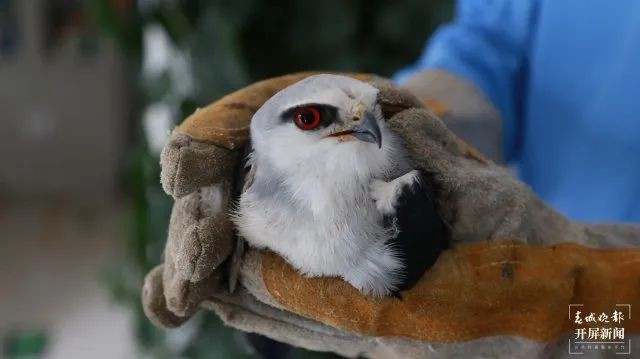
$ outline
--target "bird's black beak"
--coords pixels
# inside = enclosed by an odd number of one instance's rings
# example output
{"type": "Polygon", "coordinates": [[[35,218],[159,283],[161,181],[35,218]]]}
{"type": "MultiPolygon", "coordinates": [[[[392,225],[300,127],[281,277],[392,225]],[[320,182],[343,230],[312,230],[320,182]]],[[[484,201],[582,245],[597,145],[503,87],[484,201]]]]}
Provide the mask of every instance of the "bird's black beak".
{"type": "Polygon", "coordinates": [[[368,111],[364,111],[362,114],[362,118],[356,118],[352,119],[353,124],[350,130],[353,136],[359,140],[366,142],[375,143],[381,148],[382,141],[380,128],[374,115],[368,111]]]}

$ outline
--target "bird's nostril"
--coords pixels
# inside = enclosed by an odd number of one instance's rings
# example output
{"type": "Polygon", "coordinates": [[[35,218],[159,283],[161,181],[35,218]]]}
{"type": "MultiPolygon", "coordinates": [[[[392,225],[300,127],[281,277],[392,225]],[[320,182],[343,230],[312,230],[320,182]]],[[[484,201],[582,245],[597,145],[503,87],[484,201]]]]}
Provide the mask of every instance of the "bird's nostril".
{"type": "Polygon", "coordinates": [[[357,122],[360,121],[360,117],[358,116],[354,116],[352,119],[353,122],[357,122]]]}

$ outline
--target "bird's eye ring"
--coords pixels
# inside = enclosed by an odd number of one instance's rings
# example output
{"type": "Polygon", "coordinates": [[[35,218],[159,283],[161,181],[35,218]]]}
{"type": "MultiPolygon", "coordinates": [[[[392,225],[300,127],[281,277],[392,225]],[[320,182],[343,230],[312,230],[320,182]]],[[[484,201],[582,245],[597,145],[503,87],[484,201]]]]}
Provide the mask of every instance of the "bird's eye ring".
{"type": "Polygon", "coordinates": [[[311,130],[316,129],[320,125],[321,121],[321,113],[319,109],[315,107],[311,106],[304,106],[296,109],[293,114],[293,119],[297,127],[303,130],[311,130]]]}

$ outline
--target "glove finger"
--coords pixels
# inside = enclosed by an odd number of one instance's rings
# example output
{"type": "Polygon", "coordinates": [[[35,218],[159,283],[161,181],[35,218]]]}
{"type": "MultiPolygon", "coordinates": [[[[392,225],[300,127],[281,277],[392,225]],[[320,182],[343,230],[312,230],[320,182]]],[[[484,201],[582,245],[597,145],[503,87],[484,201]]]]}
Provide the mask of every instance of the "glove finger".
{"type": "Polygon", "coordinates": [[[165,251],[166,262],[174,267],[176,274],[183,280],[194,282],[199,281],[211,274],[231,253],[234,241],[233,232],[233,226],[228,215],[228,203],[230,195],[230,185],[223,183],[214,186],[204,187],[189,195],[178,199],[174,205],[170,222],[169,237],[165,251]]]}
{"type": "Polygon", "coordinates": [[[238,159],[238,153],[215,145],[196,141],[186,134],[174,132],[170,137],[169,141],[161,153],[161,181],[164,191],[176,198],[195,192],[199,187],[208,186],[226,180],[232,179],[238,159]]]}
{"type": "Polygon", "coordinates": [[[234,241],[233,232],[233,227],[227,215],[227,206],[230,188],[229,184],[220,184],[216,186],[204,187],[189,195],[177,199],[174,205],[170,222],[169,237],[165,251],[165,264],[163,274],[165,300],[170,311],[180,316],[188,316],[197,310],[199,304],[217,289],[221,278],[220,266],[231,253],[234,241]]]}
{"type": "Polygon", "coordinates": [[[179,316],[168,310],[165,299],[162,277],[163,268],[161,264],[152,270],[146,275],[142,289],[142,297],[141,295],[143,309],[145,314],[156,326],[166,328],[174,328],[179,326],[189,319],[189,317],[179,316]]]}
{"type": "Polygon", "coordinates": [[[214,271],[207,277],[202,280],[194,282],[183,279],[176,275],[173,269],[169,266],[165,266],[162,274],[162,278],[164,287],[164,298],[166,302],[166,308],[174,314],[180,317],[190,317],[198,310],[201,303],[215,293],[221,289],[221,284],[223,280],[223,275],[222,271],[214,271]]]}
{"type": "Polygon", "coordinates": [[[442,121],[424,109],[410,109],[399,113],[388,121],[390,128],[402,137],[416,166],[431,174],[437,191],[439,213],[449,226],[453,241],[467,241],[485,240],[496,236],[516,234],[521,226],[521,218],[531,195],[527,189],[504,170],[485,159],[448,130],[442,121]]]}
{"type": "Polygon", "coordinates": [[[389,119],[388,124],[393,131],[397,133],[404,139],[405,143],[413,158],[427,170],[431,169],[437,172],[446,172],[452,165],[461,161],[472,160],[481,165],[487,165],[491,162],[485,158],[471,147],[462,141],[449,130],[442,121],[425,109],[413,108],[401,112],[389,119]]]}

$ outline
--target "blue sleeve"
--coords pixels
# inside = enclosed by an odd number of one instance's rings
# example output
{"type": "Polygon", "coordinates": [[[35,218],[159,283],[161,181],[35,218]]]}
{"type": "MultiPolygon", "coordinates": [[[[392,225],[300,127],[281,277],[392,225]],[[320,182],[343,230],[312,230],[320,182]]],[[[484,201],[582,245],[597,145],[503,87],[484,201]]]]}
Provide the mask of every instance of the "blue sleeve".
{"type": "Polygon", "coordinates": [[[470,81],[480,88],[500,112],[504,120],[505,142],[505,157],[512,161],[519,141],[519,123],[522,104],[527,59],[532,35],[535,31],[538,0],[457,0],[456,16],[452,22],[442,26],[435,32],[417,63],[397,73],[394,79],[400,83],[413,73],[428,69],[441,69],[457,75],[470,81]]]}

